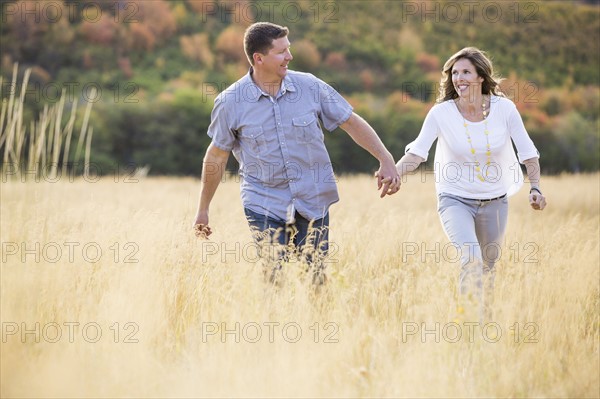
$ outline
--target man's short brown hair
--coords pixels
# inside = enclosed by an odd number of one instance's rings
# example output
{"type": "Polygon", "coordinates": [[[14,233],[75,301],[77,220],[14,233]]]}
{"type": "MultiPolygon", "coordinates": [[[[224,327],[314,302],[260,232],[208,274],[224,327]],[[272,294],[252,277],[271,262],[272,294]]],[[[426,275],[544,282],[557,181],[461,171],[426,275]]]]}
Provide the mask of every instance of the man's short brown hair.
{"type": "Polygon", "coordinates": [[[289,32],[288,28],[268,22],[257,22],[248,27],[244,36],[244,49],[247,57],[251,65],[254,65],[253,54],[256,53],[267,54],[269,50],[273,47],[272,41],[287,36],[289,32]]]}

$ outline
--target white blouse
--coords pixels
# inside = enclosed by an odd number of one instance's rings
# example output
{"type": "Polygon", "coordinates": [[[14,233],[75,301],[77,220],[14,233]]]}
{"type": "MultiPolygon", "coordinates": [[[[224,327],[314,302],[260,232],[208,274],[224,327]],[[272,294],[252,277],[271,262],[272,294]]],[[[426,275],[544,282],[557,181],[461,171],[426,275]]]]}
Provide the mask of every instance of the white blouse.
{"type": "Polygon", "coordinates": [[[406,146],[406,152],[427,159],[432,143],[437,139],[434,163],[437,193],[447,193],[467,198],[480,199],[496,198],[505,194],[513,195],[523,186],[523,174],[519,162],[532,158],[539,157],[539,153],[530,138],[525,128],[521,117],[512,101],[503,97],[491,96],[489,113],[486,120],[478,122],[471,122],[463,118],[454,101],[450,100],[434,105],[426,117],[417,139],[406,146]],[[475,170],[477,161],[480,166],[482,180],[477,176],[481,174],[475,170]],[[488,139],[491,151],[488,164],[487,147],[488,139]],[[518,162],[510,139],[518,150],[518,162]],[[485,133],[486,121],[489,134],[487,140],[485,133]],[[471,139],[472,148],[468,141],[467,128],[471,139]]]}

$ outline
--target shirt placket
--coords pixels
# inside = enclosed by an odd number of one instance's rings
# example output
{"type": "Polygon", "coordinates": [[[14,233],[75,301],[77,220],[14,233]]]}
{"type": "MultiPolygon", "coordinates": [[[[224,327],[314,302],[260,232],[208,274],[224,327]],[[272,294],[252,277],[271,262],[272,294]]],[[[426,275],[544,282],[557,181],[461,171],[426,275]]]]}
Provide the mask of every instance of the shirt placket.
{"type": "Polygon", "coordinates": [[[275,119],[275,123],[278,140],[280,147],[284,164],[282,168],[284,174],[291,192],[291,203],[288,204],[287,219],[287,223],[294,223],[295,219],[295,203],[298,191],[297,183],[294,180],[289,178],[289,168],[293,167],[286,135],[283,127],[283,123],[281,115],[281,111],[279,103],[280,100],[286,92],[285,88],[282,88],[282,90],[279,94],[276,99],[269,97],[270,101],[272,102],[275,119]]]}

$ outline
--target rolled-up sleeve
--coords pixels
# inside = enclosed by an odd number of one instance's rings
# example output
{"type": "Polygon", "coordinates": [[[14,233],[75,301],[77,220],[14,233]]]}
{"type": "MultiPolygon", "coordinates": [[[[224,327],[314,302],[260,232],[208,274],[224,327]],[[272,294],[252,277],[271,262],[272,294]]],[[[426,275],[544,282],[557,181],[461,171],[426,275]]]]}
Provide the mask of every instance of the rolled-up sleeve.
{"type": "Polygon", "coordinates": [[[320,108],[320,117],[323,123],[323,125],[328,131],[332,131],[348,120],[353,111],[352,107],[333,87],[321,80],[315,77],[315,83],[314,87],[317,91],[316,93],[320,108]]]}
{"type": "Polygon", "coordinates": [[[521,117],[514,103],[512,103],[510,109],[508,119],[508,128],[512,139],[515,145],[519,162],[522,163],[528,159],[535,158],[539,158],[540,156],[539,152],[532,141],[527,132],[521,117]]]}
{"type": "Polygon", "coordinates": [[[434,109],[429,111],[426,117],[421,130],[417,138],[406,146],[405,153],[410,153],[418,156],[426,160],[427,160],[430,148],[438,136],[440,130],[434,113],[434,109]]]}
{"type": "Polygon", "coordinates": [[[227,107],[227,102],[223,100],[222,96],[218,96],[215,100],[214,107],[211,114],[211,122],[207,134],[212,139],[212,143],[221,150],[230,151],[233,149],[236,138],[234,130],[231,127],[228,116],[227,107]]]}

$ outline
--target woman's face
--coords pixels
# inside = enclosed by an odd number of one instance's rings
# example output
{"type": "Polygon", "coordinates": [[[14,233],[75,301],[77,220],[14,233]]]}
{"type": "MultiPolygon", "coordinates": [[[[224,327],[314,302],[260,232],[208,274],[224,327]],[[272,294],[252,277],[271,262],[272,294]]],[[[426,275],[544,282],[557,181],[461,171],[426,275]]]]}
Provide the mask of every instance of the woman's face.
{"type": "Polygon", "coordinates": [[[471,97],[476,94],[481,94],[481,85],[484,79],[477,74],[476,69],[472,62],[466,58],[461,58],[455,62],[452,68],[452,83],[460,98],[466,98],[471,97]]]}

